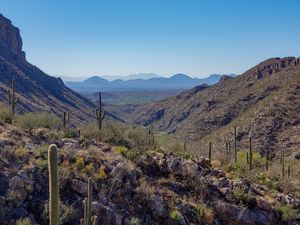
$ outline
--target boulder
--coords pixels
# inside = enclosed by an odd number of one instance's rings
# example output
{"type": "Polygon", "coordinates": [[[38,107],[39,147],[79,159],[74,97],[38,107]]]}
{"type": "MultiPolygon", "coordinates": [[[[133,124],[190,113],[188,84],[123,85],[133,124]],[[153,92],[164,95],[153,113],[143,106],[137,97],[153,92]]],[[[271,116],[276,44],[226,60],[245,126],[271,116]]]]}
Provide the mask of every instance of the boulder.
{"type": "Polygon", "coordinates": [[[120,215],[114,210],[111,208],[107,206],[105,206],[98,202],[93,202],[92,205],[92,215],[97,215],[98,217],[98,225],[121,225],[122,223],[122,219],[120,215]]]}
{"type": "Polygon", "coordinates": [[[72,190],[79,194],[83,195],[87,195],[88,188],[88,184],[84,182],[77,179],[72,179],[71,184],[71,190],[72,190]]]}

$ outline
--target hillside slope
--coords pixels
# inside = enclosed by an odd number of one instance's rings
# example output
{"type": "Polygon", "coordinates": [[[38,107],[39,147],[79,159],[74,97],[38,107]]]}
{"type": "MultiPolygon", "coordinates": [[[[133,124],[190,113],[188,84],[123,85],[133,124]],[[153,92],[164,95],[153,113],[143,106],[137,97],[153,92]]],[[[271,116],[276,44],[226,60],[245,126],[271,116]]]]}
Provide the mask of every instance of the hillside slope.
{"type": "Polygon", "coordinates": [[[248,137],[250,130],[254,143],[254,147],[262,152],[268,149],[273,150],[284,148],[290,153],[297,149],[300,143],[300,121],[299,117],[300,109],[300,101],[299,97],[300,91],[300,58],[289,57],[285,58],[273,58],[265,61],[235,78],[223,77],[218,84],[211,86],[199,86],[171,98],[149,104],[139,108],[134,112],[135,116],[134,123],[145,125],[152,125],[159,130],[166,131],[180,137],[185,140],[189,140],[200,142],[198,146],[199,150],[204,150],[208,141],[212,141],[214,146],[221,149],[224,145],[226,140],[232,140],[232,131],[234,126],[238,126],[238,132],[239,148],[245,148],[248,144],[248,137]]]}
{"type": "Polygon", "coordinates": [[[196,160],[180,158],[176,155],[153,151],[149,151],[140,156],[138,160],[130,160],[120,153],[120,147],[82,137],[72,139],[64,138],[60,139],[50,134],[56,132],[47,129],[42,134],[37,130],[32,130],[31,134],[24,132],[18,127],[0,122],[0,184],[0,224],[25,224],[19,221],[25,218],[31,222],[26,224],[48,224],[49,190],[47,163],[47,149],[50,143],[55,142],[59,148],[58,166],[60,178],[59,182],[61,206],[60,224],[69,225],[78,225],[83,215],[83,200],[87,195],[88,186],[87,181],[90,176],[93,181],[93,191],[92,214],[99,216],[98,225],[130,225],[134,224],[153,225],[187,225],[191,224],[200,225],[204,224],[217,225],[252,225],[256,224],[265,225],[287,224],[292,225],[300,224],[297,218],[300,208],[300,203],[298,199],[263,186],[251,183],[245,179],[239,179],[231,180],[222,170],[210,167],[208,160],[203,158],[196,160]],[[283,211],[278,205],[282,206],[289,210],[283,211]]]}
{"type": "Polygon", "coordinates": [[[10,21],[0,14],[0,101],[8,102],[6,92],[11,86],[12,79],[16,80],[16,86],[17,93],[20,98],[20,103],[17,110],[21,112],[36,111],[47,111],[52,112],[58,115],[61,115],[63,111],[69,111],[72,115],[72,117],[81,120],[89,120],[92,116],[92,109],[94,106],[90,101],[65,86],[61,79],[54,78],[46,74],[37,67],[32,65],[26,61],[25,53],[22,50],[22,40],[20,36],[19,29],[13,26],[10,21]]]}

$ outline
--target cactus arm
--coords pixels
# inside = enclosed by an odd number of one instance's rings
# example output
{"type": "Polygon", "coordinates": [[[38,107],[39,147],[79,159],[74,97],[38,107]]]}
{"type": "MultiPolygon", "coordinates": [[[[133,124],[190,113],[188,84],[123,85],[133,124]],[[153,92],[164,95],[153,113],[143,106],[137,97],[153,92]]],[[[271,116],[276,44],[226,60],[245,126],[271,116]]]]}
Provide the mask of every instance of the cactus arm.
{"type": "Polygon", "coordinates": [[[84,208],[84,215],[83,222],[84,220],[84,225],[88,225],[88,215],[87,217],[88,211],[88,205],[87,198],[85,198],[83,202],[84,208]]]}
{"type": "Polygon", "coordinates": [[[50,205],[49,213],[50,225],[58,225],[59,223],[59,188],[58,179],[59,181],[58,175],[57,162],[58,164],[57,153],[57,149],[56,145],[51,145],[49,146],[48,153],[48,158],[49,176],[49,180],[50,194],[49,192],[50,197],[50,201],[49,205],[50,205]]]}
{"type": "Polygon", "coordinates": [[[92,221],[92,225],[97,225],[98,223],[98,216],[93,216],[92,221]]]}
{"type": "Polygon", "coordinates": [[[105,118],[106,112],[107,111],[103,111],[103,113],[101,119],[102,120],[105,118]]]}

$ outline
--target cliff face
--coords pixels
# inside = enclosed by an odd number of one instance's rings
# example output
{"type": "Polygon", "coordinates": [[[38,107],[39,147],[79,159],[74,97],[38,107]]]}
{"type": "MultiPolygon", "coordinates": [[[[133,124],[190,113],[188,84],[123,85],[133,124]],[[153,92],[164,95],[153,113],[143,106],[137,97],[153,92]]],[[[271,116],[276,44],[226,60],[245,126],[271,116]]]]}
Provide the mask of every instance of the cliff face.
{"type": "Polygon", "coordinates": [[[12,59],[25,61],[25,52],[22,51],[22,40],[20,34],[19,29],[13,26],[10,20],[9,20],[2,15],[0,13],[0,47],[1,55],[5,55],[12,59]]]}
{"type": "Polygon", "coordinates": [[[0,15],[0,101],[7,102],[6,90],[10,87],[12,78],[16,80],[17,92],[20,98],[20,103],[18,107],[18,112],[39,111],[47,111],[52,112],[58,115],[61,115],[63,111],[68,111],[72,114],[73,118],[79,121],[92,119],[93,115],[92,110],[94,106],[90,101],[65,86],[61,79],[54,78],[48,75],[35,66],[32,65],[26,61],[25,54],[22,50],[22,40],[20,34],[19,29],[12,25],[11,21],[0,15]]]}

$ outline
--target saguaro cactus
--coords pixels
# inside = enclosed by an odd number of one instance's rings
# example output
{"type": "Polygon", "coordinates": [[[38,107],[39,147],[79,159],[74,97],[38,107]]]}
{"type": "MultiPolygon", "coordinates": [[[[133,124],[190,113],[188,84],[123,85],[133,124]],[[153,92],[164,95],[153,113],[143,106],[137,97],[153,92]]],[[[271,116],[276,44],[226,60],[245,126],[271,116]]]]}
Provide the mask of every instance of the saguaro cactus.
{"type": "Polygon", "coordinates": [[[155,143],[155,138],[153,125],[152,125],[149,130],[148,136],[149,140],[148,139],[149,145],[151,145],[153,148],[154,149],[157,147],[155,143]]]}
{"type": "Polygon", "coordinates": [[[84,218],[80,220],[80,224],[85,225],[96,225],[98,222],[98,218],[97,216],[93,216],[92,218],[91,214],[92,196],[92,181],[90,177],[88,180],[88,197],[84,199],[83,203],[84,205],[84,218]]]}
{"type": "Polygon", "coordinates": [[[281,150],[281,162],[282,160],[281,167],[282,165],[281,171],[282,179],[285,175],[285,159],[284,152],[285,151],[281,150]]]}
{"type": "Polygon", "coordinates": [[[289,160],[288,167],[288,178],[291,178],[291,162],[289,160]]]}
{"type": "Polygon", "coordinates": [[[237,128],[238,127],[234,126],[234,160],[236,164],[237,162],[237,128]]]}
{"type": "Polygon", "coordinates": [[[87,211],[88,209],[87,214],[88,212],[87,217],[87,221],[88,219],[87,223],[88,221],[87,225],[91,225],[91,212],[92,196],[92,181],[90,177],[88,180],[88,198],[87,202],[88,200],[87,211]]]}
{"type": "Polygon", "coordinates": [[[267,172],[269,168],[269,162],[268,164],[269,158],[269,150],[266,151],[266,155],[265,168],[267,172]]]}
{"type": "Polygon", "coordinates": [[[64,112],[63,115],[63,126],[64,130],[66,130],[67,124],[68,124],[70,120],[70,116],[69,112],[64,112]]]}
{"type": "Polygon", "coordinates": [[[211,166],[212,154],[211,156],[212,150],[212,144],[213,143],[209,142],[208,147],[209,147],[208,152],[209,163],[211,166]]]}
{"type": "Polygon", "coordinates": [[[7,91],[7,92],[9,103],[11,107],[10,111],[11,115],[11,120],[12,120],[15,114],[16,106],[19,101],[19,97],[16,96],[16,90],[15,79],[12,79],[12,84],[11,89],[7,91]]]}
{"type": "Polygon", "coordinates": [[[49,177],[49,186],[50,190],[49,194],[50,196],[50,200],[49,207],[50,205],[49,212],[49,220],[50,220],[49,224],[52,225],[58,225],[59,223],[59,181],[57,163],[58,165],[57,153],[57,149],[56,145],[53,144],[49,146],[48,153],[48,157],[49,177]]]}
{"type": "Polygon", "coordinates": [[[86,197],[83,202],[84,208],[84,218],[83,216],[84,225],[87,225],[88,223],[88,201],[86,197]]]}
{"type": "Polygon", "coordinates": [[[252,139],[250,135],[249,138],[249,170],[252,170],[252,139]]]}
{"type": "Polygon", "coordinates": [[[98,121],[98,127],[100,131],[102,128],[102,121],[104,120],[105,116],[105,111],[102,111],[102,101],[101,92],[98,93],[99,99],[99,105],[96,109],[96,117],[98,121]]]}

